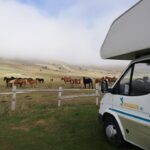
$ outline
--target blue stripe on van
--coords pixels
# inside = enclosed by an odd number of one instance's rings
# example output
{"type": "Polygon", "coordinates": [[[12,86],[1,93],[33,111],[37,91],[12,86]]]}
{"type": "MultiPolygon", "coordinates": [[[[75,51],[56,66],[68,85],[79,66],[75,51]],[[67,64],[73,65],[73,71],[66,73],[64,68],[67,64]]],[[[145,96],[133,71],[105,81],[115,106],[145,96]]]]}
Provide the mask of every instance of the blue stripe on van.
{"type": "Polygon", "coordinates": [[[130,114],[122,111],[110,108],[108,109],[119,113],[130,117],[138,119],[143,121],[148,122],[150,123],[150,120],[142,117],[130,114]]]}

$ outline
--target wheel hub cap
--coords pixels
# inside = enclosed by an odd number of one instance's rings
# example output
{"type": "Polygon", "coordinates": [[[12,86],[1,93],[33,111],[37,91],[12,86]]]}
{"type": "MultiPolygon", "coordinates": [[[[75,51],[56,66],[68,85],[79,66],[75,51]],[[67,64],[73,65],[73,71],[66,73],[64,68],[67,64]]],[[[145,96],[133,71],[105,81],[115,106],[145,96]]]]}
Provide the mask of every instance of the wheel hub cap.
{"type": "Polygon", "coordinates": [[[117,130],[115,129],[113,125],[108,125],[106,129],[106,134],[108,138],[112,138],[117,134],[117,130]]]}

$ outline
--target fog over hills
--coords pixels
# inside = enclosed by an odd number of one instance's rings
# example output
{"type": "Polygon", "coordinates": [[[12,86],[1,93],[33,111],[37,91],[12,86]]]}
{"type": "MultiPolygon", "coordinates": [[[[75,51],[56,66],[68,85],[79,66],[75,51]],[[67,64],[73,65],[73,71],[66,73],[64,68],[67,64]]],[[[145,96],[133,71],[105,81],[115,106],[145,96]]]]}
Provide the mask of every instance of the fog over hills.
{"type": "Polygon", "coordinates": [[[131,61],[119,61],[119,64],[117,60],[104,60],[99,64],[101,65],[88,65],[90,64],[85,65],[82,64],[78,65],[80,64],[67,63],[63,61],[55,60],[47,60],[43,61],[45,60],[35,59],[17,59],[19,58],[14,59],[10,59],[2,58],[1,56],[0,61],[0,63],[7,63],[11,64],[15,63],[24,64],[33,65],[48,66],[52,68],[54,68],[51,66],[57,66],[58,68],[60,67],[67,70],[68,68],[68,70],[72,68],[73,69],[78,69],[82,71],[83,70],[104,70],[113,72],[117,71],[121,71],[124,70],[129,63],[131,61]],[[107,63],[107,61],[111,61],[113,63],[107,63]]]}
{"type": "Polygon", "coordinates": [[[100,57],[100,48],[104,40],[108,30],[110,26],[114,19],[120,15],[132,6],[138,0],[96,0],[92,1],[82,0],[68,0],[64,1],[50,0],[0,0],[0,56],[13,59],[17,58],[22,59],[35,59],[44,60],[48,61],[54,59],[61,61],[78,65],[91,65],[104,67],[114,64],[113,66],[124,64],[122,62],[118,63],[110,61],[103,61],[100,57]],[[55,10],[54,12],[51,10],[55,10]]]}

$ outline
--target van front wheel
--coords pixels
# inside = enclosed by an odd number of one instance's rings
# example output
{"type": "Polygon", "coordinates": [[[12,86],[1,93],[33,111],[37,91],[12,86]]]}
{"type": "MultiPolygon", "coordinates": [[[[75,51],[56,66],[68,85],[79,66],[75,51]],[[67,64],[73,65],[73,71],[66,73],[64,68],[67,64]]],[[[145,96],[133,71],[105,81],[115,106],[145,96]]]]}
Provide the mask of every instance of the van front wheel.
{"type": "Polygon", "coordinates": [[[104,121],[103,128],[104,126],[104,133],[108,141],[109,142],[116,146],[121,146],[123,142],[123,138],[118,124],[114,118],[112,117],[106,117],[104,121]]]}

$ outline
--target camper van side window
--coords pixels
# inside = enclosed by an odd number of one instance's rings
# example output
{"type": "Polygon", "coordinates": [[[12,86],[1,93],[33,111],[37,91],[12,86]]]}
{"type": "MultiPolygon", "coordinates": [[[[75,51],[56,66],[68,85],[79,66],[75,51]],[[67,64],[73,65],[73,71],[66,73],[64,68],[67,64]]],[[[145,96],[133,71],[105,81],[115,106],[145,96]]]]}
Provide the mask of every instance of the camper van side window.
{"type": "Polygon", "coordinates": [[[131,91],[130,95],[132,96],[136,96],[145,95],[150,93],[150,62],[145,61],[145,62],[136,63],[134,66],[134,69],[132,78],[131,87],[131,91]]]}
{"type": "Polygon", "coordinates": [[[125,74],[120,81],[119,86],[119,93],[117,94],[124,95],[129,95],[130,85],[130,80],[132,68],[130,68],[125,74]]]}

